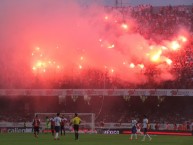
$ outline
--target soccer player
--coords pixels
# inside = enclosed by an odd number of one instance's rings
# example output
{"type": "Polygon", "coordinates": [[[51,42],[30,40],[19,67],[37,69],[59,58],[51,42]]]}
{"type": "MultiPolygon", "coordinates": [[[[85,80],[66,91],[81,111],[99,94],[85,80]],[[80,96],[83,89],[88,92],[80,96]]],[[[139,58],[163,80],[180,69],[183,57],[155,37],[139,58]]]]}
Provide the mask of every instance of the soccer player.
{"type": "Polygon", "coordinates": [[[61,118],[60,117],[60,113],[58,113],[57,113],[55,118],[54,116],[55,130],[56,134],[55,135],[54,140],[60,140],[59,136],[60,128],[61,118]]]}
{"type": "Polygon", "coordinates": [[[63,116],[65,115],[62,115],[61,122],[61,135],[64,134],[65,136],[65,125],[67,121],[67,119],[63,116]]]}
{"type": "Polygon", "coordinates": [[[45,132],[46,134],[49,130],[50,126],[50,118],[49,120],[48,116],[46,116],[46,123],[45,132]]]}
{"type": "Polygon", "coordinates": [[[133,138],[133,134],[135,137],[136,140],[137,138],[137,133],[136,135],[137,131],[137,127],[136,129],[137,121],[138,120],[132,119],[131,124],[132,128],[131,129],[131,135],[130,140],[134,139],[133,138]]]}
{"type": "Polygon", "coordinates": [[[50,117],[51,127],[51,131],[53,137],[54,135],[55,125],[54,118],[53,116],[51,119],[50,117]]]}
{"type": "Polygon", "coordinates": [[[143,133],[141,131],[141,127],[139,123],[138,122],[136,126],[137,130],[137,134],[138,134],[142,135],[143,133]]]}
{"type": "Polygon", "coordinates": [[[54,118],[55,126],[55,130],[56,134],[55,132],[55,138],[53,139],[58,140],[60,139],[59,136],[60,126],[61,122],[60,113],[57,113],[56,117],[54,118]]]}
{"type": "Polygon", "coordinates": [[[148,132],[148,120],[146,115],[144,115],[143,123],[143,127],[142,125],[144,135],[142,141],[145,141],[146,136],[148,136],[148,137],[151,142],[152,139],[147,132],[148,132]]]}
{"type": "Polygon", "coordinates": [[[79,132],[79,126],[81,122],[81,119],[79,118],[77,113],[76,112],[74,117],[71,121],[70,125],[73,125],[75,136],[75,140],[78,140],[79,139],[79,135],[78,130],[79,132]]]}
{"type": "Polygon", "coordinates": [[[37,113],[35,117],[36,118],[34,118],[32,123],[34,131],[34,135],[37,139],[39,133],[40,119],[39,120],[37,113]]]}

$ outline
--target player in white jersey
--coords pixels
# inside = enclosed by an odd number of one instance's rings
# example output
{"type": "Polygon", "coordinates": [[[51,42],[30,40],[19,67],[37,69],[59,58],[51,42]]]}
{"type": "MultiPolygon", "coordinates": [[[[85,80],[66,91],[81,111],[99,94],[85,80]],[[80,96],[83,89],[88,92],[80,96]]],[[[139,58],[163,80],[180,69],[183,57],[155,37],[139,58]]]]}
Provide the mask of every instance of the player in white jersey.
{"type": "Polygon", "coordinates": [[[57,138],[59,141],[60,137],[59,139],[60,126],[61,122],[60,113],[57,113],[57,115],[54,119],[55,125],[55,130],[56,134],[55,132],[55,139],[54,137],[55,141],[57,138]]]}
{"type": "Polygon", "coordinates": [[[130,140],[134,139],[133,138],[133,134],[135,137],[136,140],[137,138],[137,133],[136,135],[137,131],[137,127],[136,129],[137,121],[138,120],[132,119],[131,124],[132,128],[131,129],[131,135],[130,140]]]}
{"type": "Polygon", "coordinates": [[[147,135],[150,141],[152,140],[152,139],[147,132],[148,130],[148,120],[146,115],[144,115],[143,124],[142,125],[144,136],[142,140],[142,142],[143,140],[144,142],[147,135]]]}

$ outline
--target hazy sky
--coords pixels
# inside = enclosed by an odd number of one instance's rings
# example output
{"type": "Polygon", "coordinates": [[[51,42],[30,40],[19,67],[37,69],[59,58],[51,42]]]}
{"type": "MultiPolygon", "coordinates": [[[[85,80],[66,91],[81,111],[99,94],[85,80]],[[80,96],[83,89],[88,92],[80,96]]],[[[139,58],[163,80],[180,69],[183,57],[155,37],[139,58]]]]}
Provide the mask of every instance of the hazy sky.
{"type": "MultiPolygon", "coordinates": [[[[146,4],[150,4],[156,6],[163,5],[161,6],[166,5],[191,5],[193,4],[193,0],[118,0],[119,3],[123,2],[121,3],[128,5],[128,4],[133,5],[146,4]]],[[[99,2],[100,2],[106,5],[115,5],[115,1],[117,0],[77,0],[83,3],[91,3],[92,1],[99,2]]]]}
{"type": "MultiPolygon", "coordinates": [[[[150,4],[154,6],[158,6],[171,5],[193,5],[193,0],[117,0],[119,4],[121,5],[121,3],[124,5],[134,5],[132,6],[143,4],[150,4]]],[[[116,1],[116,0],[70,0],[73,1],[77,1],[83,5],[86,5],[94,3],[98,3],[104,5],[115,5],[116,1]]],[[[10,1],[1,0],[0,3],[5,3],[3,2],[9,3],[10,1]]],[[[65,4],[65,2],[67,0],[63,0],[65,4]]],[[[30,0],[25,0],[28,1],[32,1],[30,0]]],[[[37,2],[36,0],[34,1],[37,2]]]]}
{"type": "MultiPolygon", "coordinates": [[[[122,3],[128,3],[134,5],[144,4],[148,4],[148,3],[152,5],[171,5],[169,4],[173,5],[177,5],[190,4],[188,5],[193,4],[193,0],[122,0],[122,1],[122,3]]],[[[113,1],[111,0],[105,0],[108,1],[113,1]]],[[[120,1],[121,1],[121,0],[118,0],[120,1]]]]}

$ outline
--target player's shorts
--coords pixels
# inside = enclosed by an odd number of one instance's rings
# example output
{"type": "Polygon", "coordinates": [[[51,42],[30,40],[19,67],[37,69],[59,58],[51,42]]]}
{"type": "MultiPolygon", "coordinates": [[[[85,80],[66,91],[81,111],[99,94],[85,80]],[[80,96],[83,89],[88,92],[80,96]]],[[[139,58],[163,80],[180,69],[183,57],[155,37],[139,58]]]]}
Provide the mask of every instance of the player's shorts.
{"type": "Polygon", "coordinates": [[[51,130],[54,130],[55,128],[55,126],[53,125],[51,125],[51,130]]]}
{"type": "Polygon", "coordinates": [[[136,126],[133,126],[131,130],[132,134],[136,134],[137,131],[136,126]]]}
{"type": "Polygon", "coordinates": [[[61,124],[61,130],[64,130],[65,129],[63,124],[62,126],[61,124]]]}
{"type": "Polygon", "coordinates": [[[147,128],[143,128],[143,133],[146,134],[147,132],[147,128]]]}
{"type": "Polygon", "coordinates": [[[35,126],[34,128],[34,132],[39,132],[39,126],[35,126]]]}
{"type": "Polygon", "coordinates": [[[78,131],[79,129],[79,125],[74,124],[76,125],[72,126],[74,127],[74,131],[78,131]]]}
{"type": "Polygon", "coordinates": [[[60,126],[55,126],[55,132],[59,132],[60,130],[60,126]]]}

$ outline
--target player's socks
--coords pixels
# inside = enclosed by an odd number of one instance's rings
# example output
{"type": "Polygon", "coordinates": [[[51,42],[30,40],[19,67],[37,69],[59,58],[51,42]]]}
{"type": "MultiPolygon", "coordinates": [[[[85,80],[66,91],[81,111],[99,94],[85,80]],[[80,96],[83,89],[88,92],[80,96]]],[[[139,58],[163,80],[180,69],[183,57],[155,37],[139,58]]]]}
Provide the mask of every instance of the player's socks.
{"type": "Polygon", "coordinates": [[[147,133],[148,138],[149,136],[149,141],[153,140],[152,139],[147,133]]]}
{"type": "Polygon", "coordinates": [[[55,136],[57,139],[59,137],[57,132],[55,136]]]}
{"type": "Polygon", "coordinates": [[[137,141],[137,134],[135,134],[135,138],[137,141]]]}
{"type": "Polygon", "coordinates": [[[76,131],[75,136],[75,140],[78,140],[79,135],[76,131]]]}
{"type": "Polygon", "coordinates": [[[145,134],[142,140],[143,141],[145,141],[146,136],[145,134]]]}
{"type": "Polygon", "coordinates": [[[133,136],[133,134],[131,134],[130,140],[132,140],[133,136]]]}

